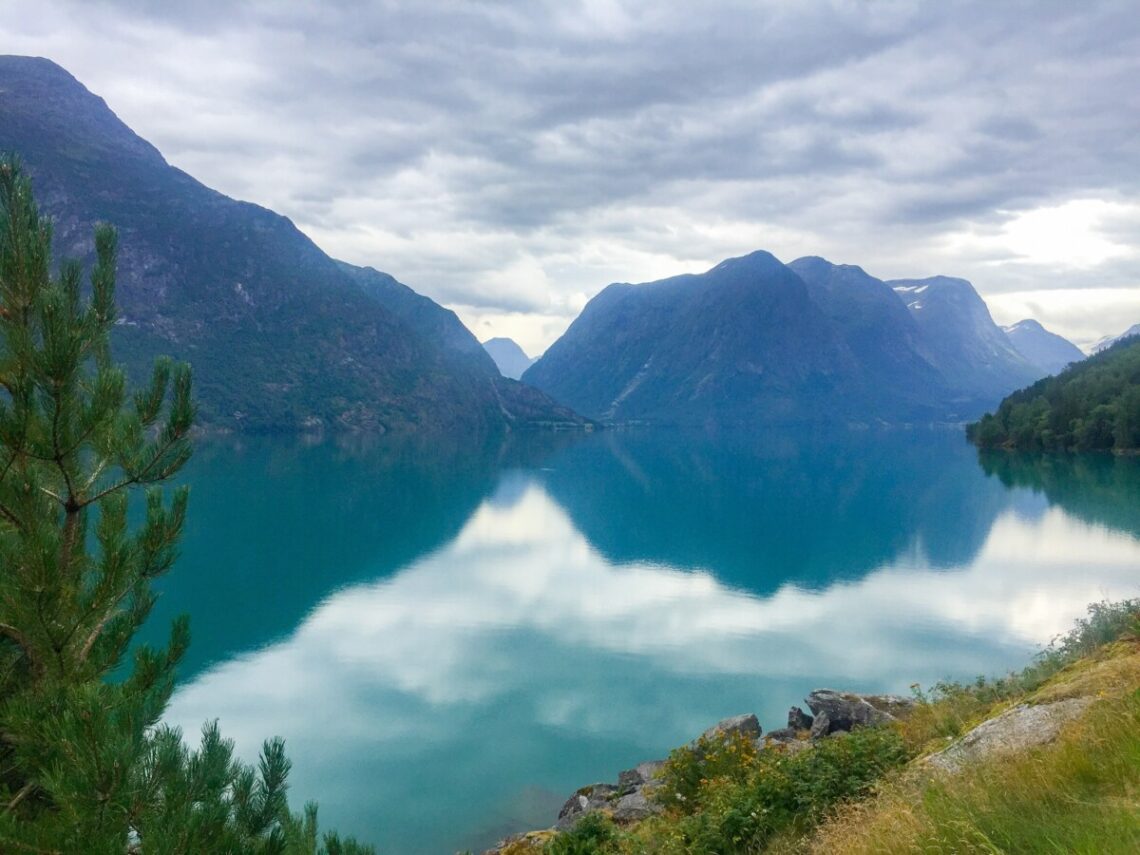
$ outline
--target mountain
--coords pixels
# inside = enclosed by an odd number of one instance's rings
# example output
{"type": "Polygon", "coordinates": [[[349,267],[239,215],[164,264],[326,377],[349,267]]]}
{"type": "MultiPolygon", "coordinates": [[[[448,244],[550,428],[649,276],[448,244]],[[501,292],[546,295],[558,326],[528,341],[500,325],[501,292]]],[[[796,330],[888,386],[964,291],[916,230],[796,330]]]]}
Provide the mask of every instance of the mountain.
{"type": "Polygon", "coordinates": [[[945,403],[953,398],[953,394],[939,371],[933,367],[918,324],[891,287],[854,265],[838,265],[818,257],[803,257],[787,265],[803,280],[813,301],[832,323],[833,329],[851,351],[867,379],[866,384],[876,412],[892,414],[904,413],[939,418],[947,417],[945,403]]]}
{"type": "Polygon", "coordinates": [[[390,312],[417,334],[441,347],[443,356],[458,370],[472,370],[476,376],[491,377],[498,371],[477,340],[454,313],[415,291],[388,274],[369,267],[360,267],[344,262],[337,262],[338,266],[363,292],[390,312]]]}
{"type": "Polygon", "coordinates": [[[1129,337],[1140,335],[1140,323],[1133,325],[1122,333],[1116,336],[1107,336],[1099,340],[1092,345],[1090,349],[1090,353],[1098,353],[1110,347],[1117,342],[1129,337]]]}
{"type": "Polygon", "coordinates": [[[1070,364],[1084,359],[1085,355],[1078,347],[1066,339],[1045,329],[1040,323],[1032,319],[1026,319],[1002,328],[1019,353],[1030,363],[1047,375],[1057,374],[1070,364]]]}
{"type": "Polygon", "coordinates": [[[534,391],[502,379],[475,339],[452,314],[383,273],[340,263],[327,256],[286,218],[258,206],[228,198],[167,163],[157,149],[131,131],[105,104],[60,67],[42,58],[0,56],[0,149],[16,152],[31,176],[42,211],[54,219],[56,252],[90,260],[94,222],[108,221],[119,229],[118,299],[120,316],[114,343],[116,355],[137,378],[157,353],[192,362],[202,420],[218,428],[286,430],[326,427],[378,431],[434,430],[491,433],[525,425],[575,421],[575,416],[534,391]]]}
{"type": "MultiPolygon", "coordinates": [[[[817,305],[802,278],[765,251],[725,261],[703,274],[679,276],[643,285],[612,284],[592,299],[567,331],[522,378],[583,413],[603,420],[684,423],[736,423],[862,419],[875,418],[887,390],[873,388],[851,345],[836,333],[834,322],[817,305]]],[[[904,396],[886,396],[892,415],[901,415],[910,405],[904,396]]]]}
{"type": "Polygon", "coordinates": [[[967,280],[943,276],[922,279],[895,280],[887,282],[903,300],[918,325],[930,360],[951,387],[980,401],[992,403],[1008,393],[1037,379],[1041,372],[1020,354],[1006,335],[994,322],[985,303],[967,280]]]}
{"type": "Polygon", "coordinates": [[[534,388],[502,375],[490,355],[453,312],[440,306],[389,275],[369,267],[360,267],[338,261],[341,269],[370,297],[396,316],[416,333],[440,347],[440,357],[451,376],[458,378],[469,390],[478,394],[482,401],[495,403],[506,426],[514,428],[557,428],[586,426],[586,420],[534,388]]]}
{"type": "Polygon", "coordinates": [[[483,342],[482,346],[486,352],[493,360],[504,377],[519,379],[526,370],[537,360],[528,356],[516,342],[509,338],[501,337],[496,337],[483,342]]]}
{"type": "Polygon", "coordinates": [[[980,414],[1007,393],[1044,373],[1026,361],[992,320],[983,301],[967,281],[943,277],[885,283],[853,265],[837,265],[818,257],[803,257],[785,266],[766,251],[724,261],[707,272],[638,285],[613,283],[592,299],[567,331],[522,378],[583,413],[604,421],[721,425],[816,421],[874,422],[955,421],[980,414]]]}
{"type": "Polygon", "coordinates": [[[968,426],[967,437],[982,448],[1004,448],[1035,451],[1088,450],[1140,451],[1140,336],[1124,338],[1055,376],[1045,378],[1006,397],[995,412],[968,426]]]}

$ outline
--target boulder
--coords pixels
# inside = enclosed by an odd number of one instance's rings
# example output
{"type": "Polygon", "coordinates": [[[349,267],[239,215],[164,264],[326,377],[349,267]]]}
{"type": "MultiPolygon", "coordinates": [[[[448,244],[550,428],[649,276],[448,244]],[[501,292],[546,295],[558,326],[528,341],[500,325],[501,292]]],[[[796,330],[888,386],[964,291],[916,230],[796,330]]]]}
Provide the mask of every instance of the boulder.
{"type": "Polygon", "coordinates": [[[903,717],[914,709],[916,701],[904,697],[889,695],[867,695],[843,692],[827,689],[819,689],[810,693],[806,701],[816,718],[811,730],[813,738],[841,731],[849,731],[856,727],[877,725],[891,722],[903,717]],[[820,723],[820,717],[827,717],[826,725],[820,723]]]}
{"type": "Polygon", "coordinates": [[[1012,752],[1052,741],[1064,725],[1082,713],[1092,702],[1090,698],[1074,698],[1041,705],[1021,704],[977,726],[944,750],[926,759],[929,764],[946,772],[955,773],[965,766],[996,754],[1012,752]]]}
{"type": "Polygon", "coordinates": [[[799,706],[792,706],[789,711],[787,721],[787,728],[796,731],[811,730],[814,721],[813,716],[807,714],[799,706]]]}
{"type": "Polygon", "coordinates": [[[612,784],[598,783],[580,789],[565,802],[559,813],[555,827],[559,830],[565,830],[571,828],[582,816],[589,812],[603,807],[610,808],[619,793],[618,787],[612,784]]]}
{"type": "Polygon", "coordinates": [[[655,803],[648,800],[644,789],[638,789],[621,797],[613,806],[613,818],[616,822],[623,823],[637,822],[655,814],[662,812],[663,808],[655,803]]]}
{"type": "Polygon", "coordinates": [[[619,773],[617,789],[623,794],[631,792],[642,787],[653,780],[661,770],[665,761],[658,760],[643,762],[633,769],[623,771],[619,773]]]}
{"type": "Polygon", "coordinates": [[[776,742],[778,743],[792,741],[798,739],[800,731],[790,727],[770,731],[763,736],[762,743],[776,742]]]}
{"type": "Polygon", "coordinates": [[[636,822],[654,814],[661,812],[662,808],[648,799],[650,786],[663,766],[665,761],[648,761],[620,773],[616,785],[605,783],[594,784],[579,790],[565,802],[559,813],[555,828],[561,831],[569,829],[584,815],[594,810],[605,809],[620,823],[636,822]]]}
{"type": "Polygon", "coordinates": [[[761,736],[761,730],[756,714],[745,714],[724,719],[708,729],[702,735],[702,739],[714,739],[739,734],[755,740],[761,736]]]}
{"type": "Polygon", "coordinates": [[[826,711],[821,710],[814,718],[813,725],[810,731],[810,738],[814,740],[828,735],[832,732],[831,725],[831,721],[826,711]]]}

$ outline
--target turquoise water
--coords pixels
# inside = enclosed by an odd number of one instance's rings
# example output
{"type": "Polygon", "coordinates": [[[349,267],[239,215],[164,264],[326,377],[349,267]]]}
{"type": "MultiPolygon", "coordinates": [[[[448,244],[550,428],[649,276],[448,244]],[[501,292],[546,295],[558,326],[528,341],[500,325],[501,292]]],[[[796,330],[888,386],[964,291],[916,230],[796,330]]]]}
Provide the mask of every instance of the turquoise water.
{"type": "Polygon", "coordinates": [[[266,735],[285,736],[294,765],[291,801],[319,798],[323,824],[374,842],[384,853],[445,853],[483,846],[512,831],[548,825],[572,790],[669,751],[724,716],[755,710],[765,728],[781,727],[788,707],[821,685],[907,693],[911,684],[1001,671],[1019,665],[1097,599],[1140,595],[1140,459],[980,456],[954,431],[742,436],[612,432],[576,441],[560,436],[476,451],[439,444],[304,445],[268,439],[202,446],[185,475],[194,490],[182,557],[167,579],[148,630],[159,639],[174,613],[190,612],[194,639],[167,719],[191,733],[215,716],[244,756],[253,757],[266,735]]]}

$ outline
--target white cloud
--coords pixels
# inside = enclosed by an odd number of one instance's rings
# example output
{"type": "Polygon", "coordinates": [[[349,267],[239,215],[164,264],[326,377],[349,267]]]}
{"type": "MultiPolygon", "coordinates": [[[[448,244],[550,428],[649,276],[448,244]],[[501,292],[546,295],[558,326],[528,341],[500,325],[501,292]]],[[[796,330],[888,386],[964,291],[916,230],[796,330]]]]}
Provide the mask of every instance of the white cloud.
{"type": "Polygon", "coordinates": [[[1140,228],[1140,203],[1126,203],[1090,198],[1071,200],[1059,205],[1043,207],[1014,213],[997,212],[1007,217],[998,229],[985,232],[974,229],[950,234],[946,238],[949,253],[984,254],[994,256],[993,265],[1012,264],[1046,265],[1062,270],[1095,267],[1112,260],[1123,258],[1140,258],[1140,248],[1114,240],[1106,231],[1106,224],[1126,222],[1140,228]]]}

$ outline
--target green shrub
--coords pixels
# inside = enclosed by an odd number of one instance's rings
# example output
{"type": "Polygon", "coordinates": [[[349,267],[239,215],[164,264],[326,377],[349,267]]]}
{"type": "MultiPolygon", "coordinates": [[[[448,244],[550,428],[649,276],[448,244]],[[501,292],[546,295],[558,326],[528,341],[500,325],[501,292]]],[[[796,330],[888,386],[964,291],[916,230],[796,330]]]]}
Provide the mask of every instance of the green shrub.
{"type": "Polygon", "coordinates": [[[621,835],[617,828],[609,817],[599,812],[585,814],[570,830],[554,836],[544,849],[546,855],[607,855],[620,852],[621,835]]]}
{"type": "Polygon", "coordinates": [[[785,829],[810,827],[838,802],[862,795],[889,770],[905,763],[909,756],[900,734],[894,728],[869,728],[819,741],[814,747],[793,753],[779,747],[747,751],[745,737],[735,737],[710,746],[705,742],[673,753],[664,771],[657,798],[679,816],[677,822],[683,851],[706,853],[732,853],[759,847],[785,829]]]}
{"type": "Polygon", "coordinates": [[[701,808],[705,785],[711,780],[727,780],[739,783],[746,779],[755,767],[759,750],[753,740],[739,733],[713,737],[700,737],[694,744],[676,749],[670,754],[659,774],[654,797],[659,804],[682,813],[691,813],[701,808]]]}

